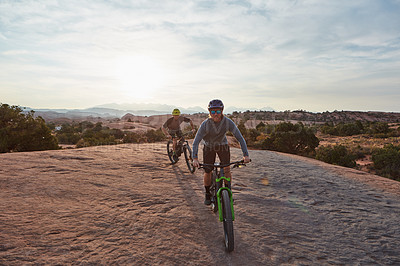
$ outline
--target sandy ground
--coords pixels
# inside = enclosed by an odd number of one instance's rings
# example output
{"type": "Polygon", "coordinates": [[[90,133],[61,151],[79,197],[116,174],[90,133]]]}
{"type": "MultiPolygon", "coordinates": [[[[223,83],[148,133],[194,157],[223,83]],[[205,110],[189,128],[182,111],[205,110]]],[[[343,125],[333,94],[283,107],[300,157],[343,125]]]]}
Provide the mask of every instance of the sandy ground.
{"type": "MultiPolygon", "coordinates": [[[[235,200],[235,249],[231,254],[224,251],[222,225],[208,207],[203,205],[202,171],[190,175],[183,161],[173,166],[169,164],[164,143],[154,144],[128,144],[67,150],[22,153],[0,154],[0,265],[33,265],[52,264],[107,265],[111,264],[128,265],[377,265],[400,265],[400,183],[346,168],[332,166],[310,159],[267,151],[250,151],[252,162],[249,166],[234,170],[233,188],[235,200]]],[[[238,149],[232,149],[233,158],[240,158],[238,149]]]]}

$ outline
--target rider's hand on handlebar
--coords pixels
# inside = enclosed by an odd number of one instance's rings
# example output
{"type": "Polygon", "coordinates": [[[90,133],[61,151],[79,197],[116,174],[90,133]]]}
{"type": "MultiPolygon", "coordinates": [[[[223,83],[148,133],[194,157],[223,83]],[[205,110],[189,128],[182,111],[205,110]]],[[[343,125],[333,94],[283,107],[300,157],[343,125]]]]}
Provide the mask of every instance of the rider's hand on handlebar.
{"type": "Polygon", "coordinates": [[[249,156],[244,156],[243,159],[244,163],[249,163],[250,161],[250,160],[249,156]]]}
{"type": "Polygon", "coordinates": [[[193,162],[193,166],[197,168],[201,167],[200,166],[199,160],[198,159],[194,159],[193,162]]]}

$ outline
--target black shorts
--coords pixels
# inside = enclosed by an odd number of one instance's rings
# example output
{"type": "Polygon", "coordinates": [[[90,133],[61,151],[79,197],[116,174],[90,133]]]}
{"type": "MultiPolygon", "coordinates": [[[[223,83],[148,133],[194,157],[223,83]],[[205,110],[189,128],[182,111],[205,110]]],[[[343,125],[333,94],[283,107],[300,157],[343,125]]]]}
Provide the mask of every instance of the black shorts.
{"type": "MultiPolygon", "coordinates": [[[[219,145],[211,147],[204,146],[203,153],[203,160],[204,164],[214,164],[216,159],[216,155],[217,153],[221,164],[226,164],[230,163],[230,149],[228,144],[224,144],[226,145],[219,145]]],[[[211,172],[213,168],[211,167],[206,167],[204,168],[206,173],[210,173],[211,172]]]]}
{"type": "Polygon", "coordinates": [[[170,134],[172,138],[181,138],[183,134],[181,130],[170,130],[169,133],[170,134]]]}

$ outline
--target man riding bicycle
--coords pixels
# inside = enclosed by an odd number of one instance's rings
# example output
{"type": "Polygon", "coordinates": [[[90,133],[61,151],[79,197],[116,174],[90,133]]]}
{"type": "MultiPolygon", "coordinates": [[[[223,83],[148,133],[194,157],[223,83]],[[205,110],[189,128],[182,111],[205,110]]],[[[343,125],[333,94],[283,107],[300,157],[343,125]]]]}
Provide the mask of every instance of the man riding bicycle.
{"type": "MultiPolygon", "coordinates": [[[[215,164],[216,155],[217,153],[222,165],[223,164],[230,164],[230,150],[226,136],[226,132],[230,131],[239,142],[242,150],[244,163],[250,162],[249,154],[248,152],[246,143],[240,131],[232,120],[224,116],[223,113],[224,106],[221,100],[216,99],[209,102],[208,108],[210,116],[207,120],[203,121],[199,129],[198,130],[193,143],[193,164],[195,168],[200,166],[198,158],[198,147],[201,140],[204,140],[203,157],[203,164],[215,164]]],[[[210,192],[212,169],[213,168],[205,166],[204,180],[205,192],[205,198],[204,205],[211,205],[211,197],[210,192]]],[[[229,166],[224,168],[224,173],[227,178],[232,178],[229,166]]]]}
{"type": "Polygon", "coordinates": [[[174,109],[172,112],[172,117],[167,120],[163,125],[162,128],[163,133],[168,137],[173,140],[173,147],[174,155],[176,151],[177,141],[177,140],[181,138],[182,136],[182,132],[180,128],[180,124],[183,122],[190,123],[193,132],[194,134],[195,130],[192,120],[188,118],[184,117],[179,114],[181,114],[179,109],[174,109]]]}

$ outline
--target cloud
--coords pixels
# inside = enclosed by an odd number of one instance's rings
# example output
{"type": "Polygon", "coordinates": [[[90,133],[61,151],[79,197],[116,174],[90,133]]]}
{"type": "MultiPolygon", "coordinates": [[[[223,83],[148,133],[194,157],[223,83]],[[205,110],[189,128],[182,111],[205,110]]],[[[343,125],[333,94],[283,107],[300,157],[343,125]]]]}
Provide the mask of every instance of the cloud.
{"type": "MultiPolygon", "coordinates": [[[[318,1],[314,0],[296,1],[229,0],[225,1],[76,1],[44,1],[1,1],[0,6],[2,13],[0,20],[0,67],[8,70],[0,75],[0,86],[8,85],[8,96],[21,88],[29,88],[34,92],[36,87],[54,91],[69,90],[71,95],[63,94],[66,104],[82,87],[96,95],[108,95],[103,101],[117,101],[123,91],[118,91],[113,68],[115,59],[139,54],[150,56],[165,68],[166,82],[162,90],[156,91],[164,97],[153,101],[177,101],[177,105],[182,106],[180,100],[188,102],[187,106],[196,105],[199,98],[205,99],[217,91],[227,95],[232,104],[239,106],[257,102],[259,107],[269,105],[277,109],[270,101],[275,100],[276,104],[287,110],[296,103],[293,99],[297,97],[319,102],[321,111],[328,102],[325,95],[339,93],[353,98],[363,90],[367,90],[371,96],[370,100],[365,102],[365,106],[374,102],[373,97],[383,93],[389,97],[398,97],[394,91],[399,88],[400,64],[400,1],[375,1],[371,0],[339,1],[318,1]],[[376,87],[387,88],[380,92],[376,87]],[[209,95],[203,96],[199,92],[203,91],[209,95]],[[114,92],[115,97],[110,96],[109,91],[114,92]]],[[[103,103],[100,96],[96,96],[99,105],[103,103]]],[[[88,103],[90,97],[81,101],[88,103]]],[[[301,110],[308,106],[299,106],[301,110]]]]}
{"type": "Polygon", "coordinates": [[[2,52],[3,55],[12,55],[10,56],[17,55],[25,55],[30,53],[26,50],[9,50],[7,51],[2,52]]]}

